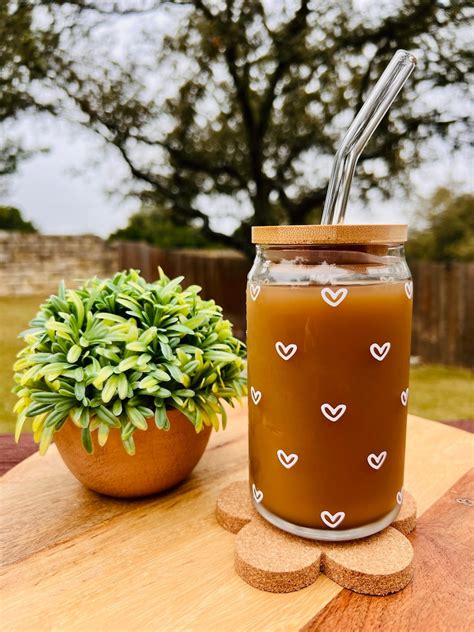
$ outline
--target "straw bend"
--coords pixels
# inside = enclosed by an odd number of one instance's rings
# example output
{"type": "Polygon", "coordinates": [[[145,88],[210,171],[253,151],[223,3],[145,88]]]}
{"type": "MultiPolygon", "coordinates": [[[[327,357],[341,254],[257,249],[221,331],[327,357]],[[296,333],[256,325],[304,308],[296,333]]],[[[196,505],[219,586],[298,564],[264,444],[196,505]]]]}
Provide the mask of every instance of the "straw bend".
{"type": "Polygon", "coordinates": [[[416,58],[410,53],[404,50],[398,50],[386,68],[349,128],[335,156],[323,212],[322,224],[337,224],[343,222],[353,176],[358,158],[375,130],[390,107],[416,65],[416,58]]]}

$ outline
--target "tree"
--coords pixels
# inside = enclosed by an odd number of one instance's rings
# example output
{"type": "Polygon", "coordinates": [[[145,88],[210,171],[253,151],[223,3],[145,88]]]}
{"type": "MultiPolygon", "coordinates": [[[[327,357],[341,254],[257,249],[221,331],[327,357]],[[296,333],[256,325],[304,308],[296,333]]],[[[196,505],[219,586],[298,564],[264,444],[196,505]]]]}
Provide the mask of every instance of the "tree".
{"type": "Polygon", "coordinates": [[[0,206],[0,230],[15,231],[31,233],[37,233],[37,229],[32,222],[25,220],[18,209],[10,206],[0,206]]]}
{"type": "Polygon", "coordinates": [[[439,188],[427,203],[422,213],[425,227],[414,232],[407,243],[407,255],[409,259],[418,259],[445,262],[454,260],[465,261],[474,261],[474,195],[470,194],[455,195],[448,188],[439,188]]]}
{"type": "MultiPolygon", "coordinates": [[[[136,58],[118,62],[98,54],[91,39],[90,56],[60,42],[61,55],[56,55],[55,85],[63,96],[54,103],[55,111],[80,122],[102,136],[125,161],[135,182],[132,190],[144,203],[160,207],[175,226],[199,225],[205,238],[248,251],[250,224],[303,223],[318,221],[325,196],[330,162],[342,133],[396,49],[407,48],[418,54],[419,66],[360,160],[357,182],[363,195],[375,187],[387,196],[396,184],[407,182],[407,172],[420,161],[425,141],[435,135],[443,136],[451,149],[466,143],[467,115],[449,107],[448,99],[459,102],[467,96],[469,70],[468,35],[469,1],[455,0],[439,3],[428,0],[405,0],[384,6],[383,11],[333,0],[321,3],[299,0],[299,4],[285,2],[269,4],[258,0],[164,0],[160,2],[133,2],[133,10],[145,12],[147,34],[137,39],[142,45],[136,58]],[[232,235],[223,234],[213,214],[232,205],[236,228],[232,235]],[[174,12],[176,29],[161,39],[156,34],[165,9],[174,12]],[[435,90],[438,98],[425,98],[435,90]]],[[[127,3],[82,0],[41,3],[67,13],[66,28],[56,16],[53,26],[74,39],[71,15],[88,28],[81,35],[88,38],[95,27],[126,11],[127,3]]]]}
{"type": "Polygon", "coordinates": [[[126,227],[118,230],[110,235],[110,239],[115,239],[137,241],[144,241],[161,248],[207,248],[218,245],[206,239],[200,230],[190,225],[177,226],[158,209],[154,208],[144,208],[131,216],[126,227]]]}
{"type": "MultiPolygon", "coordinates": [[[[0,4],[0,125],[4,126],[5,122],[9,122],[24,112],[33,109],[37,111],[47,111],[51,109],[35,96],[34,84],[46,80],[53,66],[54,53],[58,45],[59,35],[53,30],[44,30],[33,27],[33,3],[22,0],[15,2],[9,0],[0,4]]],[[[16,170],[18,161],[31,154],[17,138],[13,140],[5,134],[0,143],[0,177],[11,174],[16,170]]]]}
{"type": "MultiPolygon", "coordinates": [[[[97,16],[118,16],[139,13],[139,9],[121,8],[118,2],[102,2],[92,3],[87,0],[1,0],[0,6],[0,129],[2,138],[0,142],[0,179],[15,172],[20,161],[32,155],[37,148],[26,148],[18,137],[6,126],[26,112],[58,114],[67,94],[63,87],[74,80],[74,61],[68,52],[73,43],[86,36],[88,29],[99,22],[97,16]],[[96,16],[91,22],[90,14],[96,16]]],[[[143,11],[158,7],[159,2],[142,2],[143,11]]],[[[3,179],[2,188],[6,185],[3,179]]]]}

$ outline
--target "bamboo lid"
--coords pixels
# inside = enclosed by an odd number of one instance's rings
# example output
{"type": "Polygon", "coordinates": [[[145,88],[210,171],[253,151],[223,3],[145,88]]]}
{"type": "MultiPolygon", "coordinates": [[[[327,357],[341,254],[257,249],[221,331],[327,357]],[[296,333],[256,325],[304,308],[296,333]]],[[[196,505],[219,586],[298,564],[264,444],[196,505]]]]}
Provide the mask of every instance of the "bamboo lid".
{"type": "Polygon", "coordinates": [[[252,226],[252,243],[268,245],[303,245],[334,244],[396,244],[406,242],[407,238],[407,224],[337,224],[333,225],[294,225],[272,226],[252,226]]]}

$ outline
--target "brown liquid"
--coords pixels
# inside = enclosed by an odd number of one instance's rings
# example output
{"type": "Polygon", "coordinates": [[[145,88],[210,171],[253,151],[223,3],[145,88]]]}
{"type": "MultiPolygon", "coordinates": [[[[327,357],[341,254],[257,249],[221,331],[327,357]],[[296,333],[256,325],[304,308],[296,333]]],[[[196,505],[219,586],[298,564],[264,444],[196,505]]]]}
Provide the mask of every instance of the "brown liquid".
{"type": "Polygon", "coordinates": [[[272,513],[294,524],[327,530],[320,512],[346,513],[337,530],[362,526],[385,517],[397,505],[397,493],[403,485],[407,406],[403,404],[401,394],[408,387],[412,302],[406,293],[404,283],[392,283],[347,287],[347,295],[338,306],[332,307],[323,300],[320,286],[290,286],[262,285],[256,299],[247,296],[248,321],[249,433],[250,480],[263,494],[261,504],[272,513]],[[370,353],[370,346],[376,342],[382,350],[373,349],[380,356],[385,342],[390,342],[390,349],[383,360],[378,360],[370,353]],[[324,409],[333,419],[341,412],[340,403],[347,408],[337,421],[330,421],[321,410],[323,404],[330,404],[324,409]],[[279,340],[281,353],[287,357],[294,349],[288,345],[298,345],[295,354],[287,361],[278,354],[275,345],[279,340]],[[378,465],[383,457],[378,458],[384,450],[387,454],[378,470],[369,465],[368,458],[372,453],[371,463],[378,465]],[[290,467],[285,467],[276,454],[282,449],[288,458],[281,457],[290,467]]]}

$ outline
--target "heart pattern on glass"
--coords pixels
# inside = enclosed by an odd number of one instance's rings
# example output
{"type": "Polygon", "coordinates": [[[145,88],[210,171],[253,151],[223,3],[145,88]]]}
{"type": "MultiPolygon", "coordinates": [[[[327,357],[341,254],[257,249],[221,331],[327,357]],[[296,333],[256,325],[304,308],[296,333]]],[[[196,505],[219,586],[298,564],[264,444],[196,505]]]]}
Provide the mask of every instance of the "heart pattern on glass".
{"type": "Polygon", "coordinates": [[[297,462],[299,458],[298,455],[293,453],[288,455],[281,449],[277,450],[277,455],[280,462],[286,469],[292,468],[297,462]]]}
{"type": "Polygon", "coordinates": [[[370,352],[373,357],[378,361],[383,361],[387,355],[391,347],[391,342],[386,342],[381,345],[374,343],[370,345],[370,352]]]}
{"type": "Polygon", "coordinates": [[[407,388],[403,391],[402,391],[400,396],[401,402],[403,406],[407,406],[409,393],[409,389],[407,388]]]}
{"type": "Polygon", "coordinates": [[[255,484],[252,484],[252,490],[253,496],[256,502],[259,503],[263,500],[263,492],[260,490],[258,490],[255,484]]]}
{"type": "Polygon", "coordinates": [[[397,503],[400,505],[402,505],[403,499],[403,489],[402,489],[398,491],[396,497],[397,503]]]}
{"type": "Polygon", "coordinates": [[[287,361],[291,359],[295,354],[297,350],[297,344],[291,343],[285,346],[280,340],[275,344],[275,348],[278,354],[283,360],[287,361]]]}
{"type": "Polygon", "coordinates": [[[383,464],[384,463],[387,456],[387,452],[386,451],[382,451],[379,455],[373,454],[375,453],[370,454],[367,458],[368,463],[373,469],[378,470],[383,464]]]}
{"type": "Polygon", "coordinates": [[[345,288],[340,288],[336,290],[332,290],[331,288],[323,288],[321,291],[321,295],[323,299],[328,305],[332,307],[336,307],[342,303],[348,294],[348,290],[345,288]]]}
{"type": "Polygon", "coordinates": [[[320,515],[322,522],[328,527],[333,529],[337,527],[344,520],[345,516],[345,512],[341,511],[332,514],[328,511],[322,511],[320,515]]]}
{"type": "Polygon", "coordinates": [[[405,284],[405,292],[407,296],[408,299],[411,300],[413,296],[413,282],[411,281],[406,281],[405,284]]]}
{"type": "Polygon", "coordinates": [[[261,289],[259,285],[257,285],[251,284],[249,290],[250,288],[250,295],[253,301],[256,301],[259,295],[261,289]]]}
{"type": "Polygon", "coordinates": [[[261,391],[257,390],[252,386],[251,387],[251,397],[254,404],[256,405],[260,402],[262,395],[261,391]]]}
{"type": "Polygon", "coordinates": [[[338,421],[342,417],[346,411],[347,407],[345,404],[340,404],[334,407],[327,403],[326,403],[321,406],[321,412],[329,421],[334,422],[338,421]]]}

